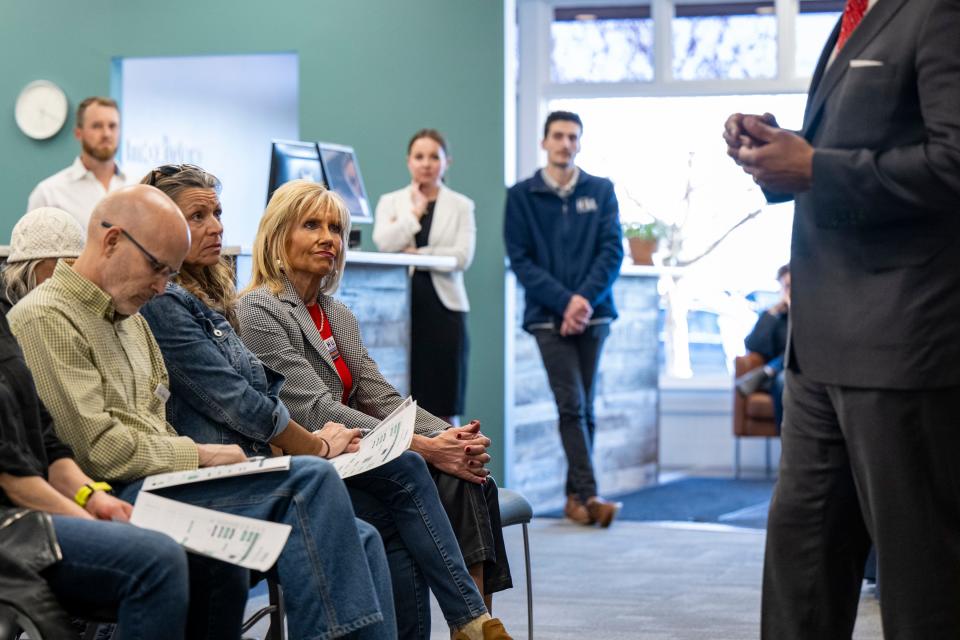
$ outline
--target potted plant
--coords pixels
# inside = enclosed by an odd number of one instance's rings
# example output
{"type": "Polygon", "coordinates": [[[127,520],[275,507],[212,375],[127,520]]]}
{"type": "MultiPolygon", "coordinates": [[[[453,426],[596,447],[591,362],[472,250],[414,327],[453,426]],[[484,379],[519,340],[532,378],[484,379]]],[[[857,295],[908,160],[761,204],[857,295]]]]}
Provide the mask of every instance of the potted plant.
{"type": "Polygon", "coordinates": [[[666,236],[668,230],[666,224],[658,220],[648,223],[628,223],[623,225],[624,236],[627,238],[633,263],[637,265],[653,265],[652,255],[657,251],[659,240],[666,236]]]}

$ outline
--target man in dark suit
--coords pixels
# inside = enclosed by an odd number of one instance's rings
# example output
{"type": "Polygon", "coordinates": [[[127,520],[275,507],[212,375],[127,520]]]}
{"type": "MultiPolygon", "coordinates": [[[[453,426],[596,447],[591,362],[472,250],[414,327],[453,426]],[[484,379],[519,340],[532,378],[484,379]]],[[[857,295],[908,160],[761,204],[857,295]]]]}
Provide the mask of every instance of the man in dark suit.
{"type": "Polygon", "coordinates": [[[960,323],[960,0],[848,0],[844,16],[828,41],[814,76],[801,133],[779,129],[773,116],[731,115],[724,131],[729,154],[763,187],[771,201],[796,200],[791,262],[793,285],[781,472],[770,510],[763,586],[762,631],[764,638],[850,638],[854,624],[865,558],[872,538],[878,551],[885,638],[955,638],[960,636],[960,323]]]}

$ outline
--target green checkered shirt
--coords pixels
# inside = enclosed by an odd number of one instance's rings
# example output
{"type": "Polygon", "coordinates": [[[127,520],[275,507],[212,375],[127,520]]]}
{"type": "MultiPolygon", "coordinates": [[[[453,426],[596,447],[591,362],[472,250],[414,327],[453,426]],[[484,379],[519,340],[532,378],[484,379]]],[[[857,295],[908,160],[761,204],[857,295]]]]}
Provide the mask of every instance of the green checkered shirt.
{"type": "Polygon", "coordinates": [[[73,449],[77,462],[89,476],[110,481],[132,481],[154,473],[193,469],[198,467],[198,450],[191,439],[179,436],[165,419],[164,391],[168,388],[168,377],[161,353],[144,319],[138,314],[127,318],[116,313],[109,295],[60,260],[52,277],[14,306],[7,317],[33,375],[39,395],[52,416],[58,437],[73,449]]]}

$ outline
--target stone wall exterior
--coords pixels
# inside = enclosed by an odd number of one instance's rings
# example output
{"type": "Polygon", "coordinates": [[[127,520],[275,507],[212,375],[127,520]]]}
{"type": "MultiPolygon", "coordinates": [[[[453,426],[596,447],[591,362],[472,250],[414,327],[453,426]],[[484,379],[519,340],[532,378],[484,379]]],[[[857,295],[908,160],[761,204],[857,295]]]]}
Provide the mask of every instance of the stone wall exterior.
{"type": "Polygon", "coordinates": [[[351,263],[345,271],[340,287],[334,295],[351,309],[358,319],[362,337],[370,355],[376,362],[385,378],[405,397],[409,392],[410,302],[410,281],[407,268],[403,266],[351,263]]]}
{"type": "MultiPolygon", "coordinates": [[[[629,492],[655,482],[658,466],[658,297],[656,276],[622,276],[613,287],[620,318],[612,324],[611,333],[604,346],[597,383],[595,407],[597,429],[593,456],[601,494],[606,496],[629,492]]],[[[557,429],[557,411],[535,340],[522,329],[523,289],[509,273],[508,310],[513,319],[512,340],[508,341],[507,363],[512,370],[507,378],[508,403],[507,412],[508,463],[507,482],[510,487],[523,493],[539,513],[563,505],[566,464],[557,429]]]]}

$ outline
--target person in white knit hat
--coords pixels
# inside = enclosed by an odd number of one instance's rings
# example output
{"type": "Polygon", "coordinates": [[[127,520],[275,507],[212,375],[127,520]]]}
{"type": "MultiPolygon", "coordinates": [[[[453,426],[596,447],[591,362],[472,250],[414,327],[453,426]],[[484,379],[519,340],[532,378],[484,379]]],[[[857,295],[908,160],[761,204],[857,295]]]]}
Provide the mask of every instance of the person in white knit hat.
{"type": "Polygon", "coordinates": [[[9,255],[0,272],[0,294],[9,305],[13,305],[52,274],[58,258],[76,258],[82,250],[85,242],[85,230],[75,218],[64,210],[53,207],[40,207],[25,214],[16,224],[12,232],[9,255]]]}

